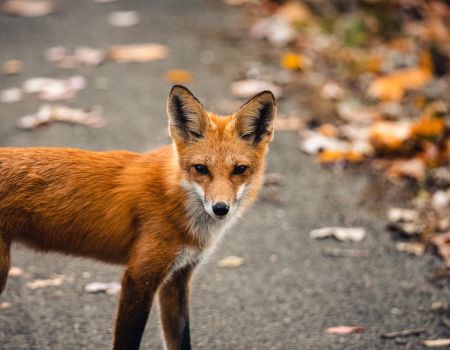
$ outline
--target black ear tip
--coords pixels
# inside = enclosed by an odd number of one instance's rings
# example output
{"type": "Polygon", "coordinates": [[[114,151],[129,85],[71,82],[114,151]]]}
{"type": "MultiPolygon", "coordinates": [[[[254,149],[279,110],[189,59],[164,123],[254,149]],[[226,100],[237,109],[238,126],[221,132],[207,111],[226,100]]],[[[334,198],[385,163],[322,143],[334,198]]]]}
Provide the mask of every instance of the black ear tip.
{"type": "Polygon", "coordinates": [[[170,95],[187,93],[192,95],[192,94],[189,89],[184,86],[180,85],[173,85],[170,91],[170,95]]]}

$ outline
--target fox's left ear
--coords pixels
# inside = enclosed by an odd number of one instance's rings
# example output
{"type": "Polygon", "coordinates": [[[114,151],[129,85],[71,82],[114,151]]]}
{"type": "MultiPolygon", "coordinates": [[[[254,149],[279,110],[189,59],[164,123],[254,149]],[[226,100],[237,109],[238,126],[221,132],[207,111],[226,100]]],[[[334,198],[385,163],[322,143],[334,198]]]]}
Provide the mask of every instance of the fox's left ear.
{"type": "Polygon", "coordinates": [[[236,128],[240,138],[251,143],[252,145],[256,145],[263,141],[266,142],[270,142],[273,137],[273,126],[277,111],[276,101],[273,94],[269,91],[263,91],[252,98],[241,107],[235,115],[236,121],[236,128]]]}
{"type": "Polygon", "coordinates": [[[175,139],[180,139],[184,142],[194,141],[203,137],[206,130],[210,123],[206,109],[203,106],[187,88],[176,84],[171,90],[167,104],[167,109],[169,120],[169,129],[171,136],[175,139]]]}

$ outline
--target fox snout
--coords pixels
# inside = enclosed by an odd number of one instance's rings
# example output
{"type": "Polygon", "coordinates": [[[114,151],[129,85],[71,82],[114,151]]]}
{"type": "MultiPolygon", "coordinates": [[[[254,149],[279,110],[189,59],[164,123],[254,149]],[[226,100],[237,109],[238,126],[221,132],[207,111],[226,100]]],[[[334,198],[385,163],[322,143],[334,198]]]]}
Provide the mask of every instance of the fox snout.
{"type": "Polygon", "coordinates": [[[214,204],[212,208],[214,214],[220,217],[224,217],[228,214],[229,210],[229,206],[225,203],[223,202],[219,202],[215,204],[214,204]]]}

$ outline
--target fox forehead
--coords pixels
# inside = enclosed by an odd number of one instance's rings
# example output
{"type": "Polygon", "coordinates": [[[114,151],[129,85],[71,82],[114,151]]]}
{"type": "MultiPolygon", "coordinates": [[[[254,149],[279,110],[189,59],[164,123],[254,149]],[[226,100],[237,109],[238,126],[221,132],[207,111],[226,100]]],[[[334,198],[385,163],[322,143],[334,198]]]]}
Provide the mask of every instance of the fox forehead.
{"type": "Polygon", "coordinates": [[[250,146],[240,138],[237,132],[233,115],[225,116],[218,116],[212,113],[208,113],[210,123],[210,127],[205,132],[204,137],[186,146],[179,149],[180,160],[183,166],[188,166],[194,164],[206,164],[212,169],[216,167],[221,168],[227,168],[239,165],[255,166],[264,153],[257,147],[250,146]]]}

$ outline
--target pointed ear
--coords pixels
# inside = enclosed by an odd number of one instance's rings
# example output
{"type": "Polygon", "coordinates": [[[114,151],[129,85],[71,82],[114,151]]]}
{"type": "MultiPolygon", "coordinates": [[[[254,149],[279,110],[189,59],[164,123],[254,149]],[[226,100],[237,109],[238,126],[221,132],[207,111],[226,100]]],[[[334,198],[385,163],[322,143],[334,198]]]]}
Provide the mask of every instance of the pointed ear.
{"type": "Polygon", "coordinates": [[[240,138],[254,145],[258,145],[261,141],[270,142],[273,137],[273,126],[277,111],[276,101],[273,94],[269,91],[263,91],[252,98],[241,107],[235,115],[236,121],[236,128],[240,138]]]}
{"type": "Polygon", "coordinates": [[[167,111],[169,119],[169,131],[171,136],[176,139],[180,138],[185,142],[193,141],[202,138],[209,124],[209,120],[207,112],[203,106],[186,87],[175,85],[171,89],[167,104],[167,111]]]}

